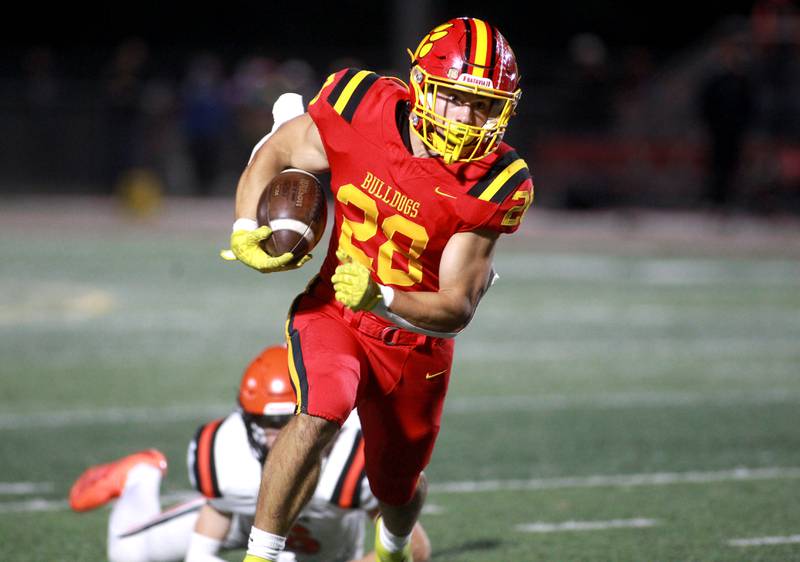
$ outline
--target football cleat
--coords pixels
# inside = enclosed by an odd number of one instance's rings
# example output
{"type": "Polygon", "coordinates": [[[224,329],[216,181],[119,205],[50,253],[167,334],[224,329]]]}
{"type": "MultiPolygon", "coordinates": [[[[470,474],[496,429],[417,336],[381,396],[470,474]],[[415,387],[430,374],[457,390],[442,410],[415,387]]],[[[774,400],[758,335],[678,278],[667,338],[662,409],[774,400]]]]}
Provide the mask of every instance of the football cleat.
{"type": "Polygon", "coordinates": [[[374,546],[376,555],[376,562],[413,562],[413,559],[411,551],[411,545],[410,540],[401,551],[392,553],[385,548],[380,540],[380,526],[382,523],[379,517],[376,526],[374,546]]]}
{"type": "Polygon", "coordinates": [[[165,456],[159,451],[155,449],[147,449],[121,458],[111,462],[93,466],[85,470],[74,483],[70,489],[69,498],[70,507],[75,511],[87,511],[100,507],[121,494],[126,482],[127,476],[131,469],[140,464],[147,464],[159,469],[165,475],[167,470],[167,461],[165,456]]]}

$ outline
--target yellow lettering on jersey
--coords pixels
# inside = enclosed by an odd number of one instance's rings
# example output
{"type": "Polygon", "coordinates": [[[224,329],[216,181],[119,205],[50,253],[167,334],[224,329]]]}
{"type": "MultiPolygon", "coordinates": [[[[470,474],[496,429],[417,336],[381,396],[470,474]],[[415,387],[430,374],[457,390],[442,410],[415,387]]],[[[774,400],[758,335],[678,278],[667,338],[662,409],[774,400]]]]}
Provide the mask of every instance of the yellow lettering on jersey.
{"type": "Polygon", "coordinates": [[[511,207],[506,213],[500,223],[504,226],[518,226],[533,200],[533,196],[532,192],[523,189],[514,193],[511,200],[522,200],[521,204],[511,207]]]}
{"type": "Polygon", "coordinates": [[[423,269],[419,259],[426,247],[429,239],[427,231],[423,226],[413,222],[399,215],[394,215],[385,219],[382,224],[382,228],[388,240],[379,247],[377,276],[385,283],[400,286],[411,286],[422,281],[423,269]],[[393,268],[393,255],[396,251],[408,259],[408,270],[401,270],[393,268]],[[398,232],[410,239],[411,243],[407,250],[398,245],[393,239],[398,232]]]}
{"type": "Polygon", "coordinates": [[[344,217],[338,247],[372,270],[375,261],[357,246],[357,242],[366,242],[378,233],[379,224],[387,240],[377,248],[377,263],[376,274],[381,283],[399,286],[410,286],[421,283],[424,275],[423,266],[420,258],[428,243],[429,237],[426,228],[398,214],[389,216],[381,221],[376,201],[371,195],[382,200],[401,213],[411,216],[417,216],[420,204],[390,186],[369,171],[359,185],[351,184],[344,184],[337,190],[336,197],[337,201],[358,211],[352,218],[344,217]],[[395,252],[402,256],[400,263],[406,260],[406,268],[394,268],[394,256],[395,252]],[[395,238],[397,234],[401,235],[398,242],[395,238]]]}
{"type": "Polygon", "coordinates": [[[420,206],[420,202],[413,200],[370,172],[368,170],[360,185],[361,189],[395,209],[399,212],[411,218],[418,216],[420,206]]]}
{"type": "Polygon", "coordinates": [[[336,195],[337,200],[344,205],[353,207],[362,213],[363,220],[343,218],[338,247],[369,269],[373,268],[373,260],[352,243],[353,237],[358,241],[366,241],[376,234],[378,227],[377,223],[378,211],[375,201],[351,184],[347,184],[340,187],[336,195]]]}

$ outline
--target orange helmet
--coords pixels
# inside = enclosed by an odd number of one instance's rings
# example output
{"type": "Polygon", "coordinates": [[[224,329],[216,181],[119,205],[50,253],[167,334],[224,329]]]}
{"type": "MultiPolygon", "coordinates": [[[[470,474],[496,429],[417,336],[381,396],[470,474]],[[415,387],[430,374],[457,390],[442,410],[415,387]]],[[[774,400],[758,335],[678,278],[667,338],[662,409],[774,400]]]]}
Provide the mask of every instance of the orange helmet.
{"type": "Polygon", "coordinates": [[[288,416],[293,415],[296,401],[295,393],[290,380],[288,365],[288,352],[285,344],[266,348],[250,363],[242,377],[239,390],[238,402],[244,412],[252,415],[274,417],[288,416]]]}
{"type": "Polygon", "coordinates": [[[450,20],[435,28],[423,38],[411,57],[410,90],[413,102],[411,112],[412,128],[428,148],[441,155],[446,163],[471,161],[483,158],[497,149],[521,95],[516,58],[507,41],[495,27],[480,19],[463,17],[450,20]],[[452,90],[484,97],[490,108],[483,123],[474,125],[455,122],[436,111],[436,101],[441,89],[452,94],[452,90]]]}
{"type": "Polygon", "coordinates": [[[289,375],[288,362],[288,352],[285,344],[266,348],[249,364],[242,377],[239,389],[238,400],[247,429],[249,442],[262,461],[266,453],[266,428],[281,428],[290,420],[295,411],[296,397],[289,375]]]}

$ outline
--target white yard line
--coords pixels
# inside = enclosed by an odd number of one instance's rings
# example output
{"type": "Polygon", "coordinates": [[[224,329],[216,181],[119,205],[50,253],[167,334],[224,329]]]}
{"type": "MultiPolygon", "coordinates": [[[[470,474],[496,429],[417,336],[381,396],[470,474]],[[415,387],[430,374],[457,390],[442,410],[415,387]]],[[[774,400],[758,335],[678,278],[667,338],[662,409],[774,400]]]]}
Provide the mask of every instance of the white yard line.
{"type": "Polygon", "coordinates": [[[519,411],[544,411],[565,410],[579,407],[583,409],[619,409],[645,407],[665,407],[699,405],[727,406],[755,404],[774,404],[800,402],[800,394],[781,390],[764,390],[757,392],[731,392],[699,393],[662,391],[654,392],[623,392],[594,394],[585,396],[558,394],[507,396],[455,397],[446,400],[445,411],[449,414],[473,414],[477,412],[519,411]]]}
{"type": "Polygon", "coordinates": [[[69,509],[67,500],[48,500],[41,498],[33,498],[28,500],[13,502],[0,502],[0,514],[7,513],[55,511],[63,511],[69,509]]]}
{"type": "Polygon", "coordinates": [[[0,495],[28,495],[38,493],[44,493],[52,491],[53,487],[52,483],[46,482],[0,482],[0,495]]]}
{"type": "Polygon", "coordinates": [[[705,337],[693,340],[672,337],[632,338],[620,341],[617,337],[588,339],[584,337],[574,341],[562,339],[541,339],[524,342],[524,352],[520,347],[520,341],[498,341],[465,339],[456,346],[456,360],[529,363],[539,361],[585,360],[589,357],[599,359],[618,360],[622,357],[641,356],[650,361],[675,360],[677,354],[682,360],[702,358],[721,360],[752,357],[755,353],[775,356],[781,359],[796,357],[798,347],[796,338],[779,335],[772,338],[755,335],[751,337],[705,337]]]}
{"type": "Polygon", "coordinates": [[[800,534],[796,535],[784,536],[775,536],[741,539],[735,539],[729,540],[727,544],[731,546],[738,547],[766,546],[788,544],[800,544],[800,534]]]}
{"type": "MultiPolygon", "coordinates": [[[[619,475],[597,475],[593,476],[522,480],[499,480],[448,482],[430,483],[429,491],[435,493],[473,493],[499,491],[530,491],[569,488],[624,487],[641,486],[656,486],[689,483],[695,484],[752,480],[764,480],[800,478],[800,467],[773,467],[756,469],[738,468],[725,471],[635,474],[619,475]]],[[[56,501],[39,498],[33,498],[24,501],[0,502],[0,513],[24,511],[51,511],[68,509],[68,503],[62,500],[56,501]]],[[[185,500],[193,495],[192,491],[186,490],[166,494],[161,498],[163,505],[185,500]]],[[[27,483],[35,486],[48,487],[51,483],[27,483]]]]}
{"type": "MultiPolygon", "coordinates": [[[[594,394],[590,396],[581,396],[561,394],[549,394],[514,396],[452,397],[447,400],[445,408],[447,414],[508,411],[544,411],[563,410],[572,408],[613,409],[699,405],[731,406],[755,404],[776,404],[800,402],[800,394],[782,389],[736,392],[697,393],[661,391],[655,392],[627,392],[594,394]]],[[[89,409],[36,413],[14,413],[0,414],[0,431],[9,430],[87,426],[99,423],[110,424],[149,423],[154,424],[197,420],[199,422],[211,417],[226,415],[230,410],[230,405],[214,404],[179,405],[164,407],[89,409]]]]}
{"type": "Polygon", "coordinates": [[[550,523],[540,522],[521,524],[514,526],[517,531],[529,533],[546,533],[570,531],[590,531],[623,528],[643,528],[652,527],[658,524],[658,520],[643,518],[636,518],[632,519],[622,519],[603,521],[569,521],[558,523],[550,523]]]}
{"type": "Polygon", "coordinates": [[[230,412],[230,405],[197,404],[164,407],[134,408],[85,409],[33,414],[29,413],[11,414],[0,414],[0,430],[15,429],[54,428],[72,426],[94,425],[99,422],[106,424],[159,423],[179,422],[195,420],[202,421],[209,417],[224,415],[230,412]]]}
{"type": "Polygon", "coordinates": [[[546,490],[568,488],[655,486],[690,483],[709,483],[735,481],[800,478],[800,467],[773,467],[756,469],[742,468],[721,471],[630,474],[624,475],[598,475],[583,477],[574,477],[524,480],[498,480],[430,483],[429,491],[435,493],[468,493],[502,491],[534,490],[546,490]]]}
{"type": "MultiPolygon", "coordinates": [[[[30,498],[22,501],[0,502],[0,515],[5,513],[68,511],[70,508],[67,500],[64,499],[56,500],[41,498],[30,498]]],[[[188,500],[199,496],[196,492],[189,490],[183,490],[162,495],[160,499],[163,508],[166,509],[175,504],[184,502],[188,500]]],[[[50,487],[50,483],[41,483],[42,486],[50,487]]]]}

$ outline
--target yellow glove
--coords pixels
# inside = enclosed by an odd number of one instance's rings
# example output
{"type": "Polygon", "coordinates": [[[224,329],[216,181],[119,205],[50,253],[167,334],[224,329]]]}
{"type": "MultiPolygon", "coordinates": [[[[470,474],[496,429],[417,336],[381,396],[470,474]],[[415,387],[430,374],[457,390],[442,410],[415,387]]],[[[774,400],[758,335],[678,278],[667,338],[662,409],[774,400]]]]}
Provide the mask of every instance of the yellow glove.
{"type": "Polygon", "coordinates": [[[336,269],[334,274],[331,278],[335,292],[335,298],[341,303],[355,311],[372,310],[382,297],[378,284],[371,279],[370,270],[362,264],[353,261],[351,257],[341,250],[337,250],[337,256],[342,263],[336,269]]]}
{"type": "Polygon", "coordinates": [[[228,261],[237,260],[263,273],[267,273],[297,269],[312,259],[310,254],[303,257],[295,263],[289,263],[294,259],[294,255],[288,252],[276,257],[271,256],[262,249],[260,243],[271,236],[272,230],[266,226],[262,226],[254,230],[244,229],[235,229],[231,235],[231,249],[221,251],[219,256],[228,261]]]}

